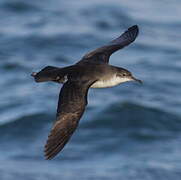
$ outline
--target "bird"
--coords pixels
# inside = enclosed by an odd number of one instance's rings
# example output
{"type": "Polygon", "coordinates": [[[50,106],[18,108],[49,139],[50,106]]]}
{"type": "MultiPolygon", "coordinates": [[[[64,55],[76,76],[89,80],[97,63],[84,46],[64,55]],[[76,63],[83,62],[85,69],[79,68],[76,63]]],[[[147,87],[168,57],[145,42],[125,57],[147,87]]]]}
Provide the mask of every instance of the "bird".
{"type": "Polygon", "coordinates": [[[61,67],[47,66],[38,72],[34,72],[31,74],[36,82],[43,82],[50,81],[58,83],[63,84],[59,94],[58,106],[57,107],[56,120],[54,123],[49,135],[44,149],[44,153],[45,159],[49,160],[54,158],[64,147],[69,140],[76,129],[88,103],[87,98],[89,88],[106,88],[115,86],[125,82],[131,81],[135,81],[141,83],[142,81],[134,77],[131,72],[124,68],[115,66],[109,65],[109,60],[111,55],[118,50],[121,49],[135,41],[135,40],[138,35],[139,31],[138,24],[130,27],[123,33],[117,38],[105,45],[85,54],[78,62],[72,65],[65,67],[61,67]]]}

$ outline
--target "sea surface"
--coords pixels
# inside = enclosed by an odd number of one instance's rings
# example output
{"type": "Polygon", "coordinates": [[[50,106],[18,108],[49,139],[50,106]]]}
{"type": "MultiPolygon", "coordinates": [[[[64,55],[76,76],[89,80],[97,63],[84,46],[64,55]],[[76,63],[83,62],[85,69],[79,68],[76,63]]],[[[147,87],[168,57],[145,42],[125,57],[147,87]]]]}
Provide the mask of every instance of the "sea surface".
{"type": "Polygon", "coordinates": [[[181,17],[181,1],[175,0],[143,0],[139,1],[127,0],[93,0],[89,1],[83,0],[33,0],[29,1],[21,0],[0,0],[0,7],[0,118],[0,180],[159,180],[181,180],[181,17]],[[134,24],[138,24],[140,28],[139,36],[134,43],[111,56],[110,64],[123,67],[131,71],[135,76],[144,81],[143,85],[131,82],[113,88],[103,89],[90,89],[88,98],[89,104],[77,130],[69,142],[58,156],[50,161],[44,160],[43,153],[44,145],[55,118],[56,108],[61,85],[54,83],[35,83],[30,74],[48,65],[63,67],[70,65],[81,59],[85,53],[112,40],[134,24]]]}

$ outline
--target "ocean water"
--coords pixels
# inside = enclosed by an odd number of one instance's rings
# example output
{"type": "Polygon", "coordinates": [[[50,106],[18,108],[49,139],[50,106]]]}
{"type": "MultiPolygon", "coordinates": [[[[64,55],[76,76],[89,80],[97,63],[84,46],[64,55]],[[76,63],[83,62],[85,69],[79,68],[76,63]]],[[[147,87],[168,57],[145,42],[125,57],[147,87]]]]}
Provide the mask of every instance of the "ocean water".
{"type": "Polygon", "coordinates": [[[71,0],[67,1],[59,0],[34,0],[30,1],[18,0],[0,0],[0,7],[0,115],[0,180],[72,180],[118,180],[123,179],[128,180],[181,180],[181,158],[180,154],[181,146],[181,52],[181,10],[180,12],[181,2],[177,0],[168,1],[146,0],[139,1],[125,0],[94,0],[90,1],[80,0],[71,0]],[[61,85],[54,83],[35,83],[30,75],[32,71],[37,71],[48,65],[63,67],[75,63],[87,52],[106,43],[118,36],[130,26],[138,24],[140,28],[140,33],[135,43],[111,56],[110,64],[120,66],[128,69],[138,78],[143,80],[144,84],[126,83],[113,88],[103,89],[90,89],[89,94],[89,104],[77,130],[69,142],[58,156],[50,161],[44,160],[43,149],[50,129],[55,118],[56,106],[61,85]]]}

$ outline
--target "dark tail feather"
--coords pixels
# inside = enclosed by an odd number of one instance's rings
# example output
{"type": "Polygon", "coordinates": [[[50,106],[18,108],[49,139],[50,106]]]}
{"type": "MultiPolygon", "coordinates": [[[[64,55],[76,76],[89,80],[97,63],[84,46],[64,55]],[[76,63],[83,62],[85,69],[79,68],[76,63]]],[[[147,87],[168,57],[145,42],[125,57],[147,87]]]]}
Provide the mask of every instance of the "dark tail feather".
{"type": "Polygon", "coordinates": [[[41,71],[37,73],[34,72],[30,75],[33,76],[36,82],[40,82],[51,81],[59,82],[55,80],[57,80],[58,72],[58,70],[61,68],[50,66],[46,66],[46,67],[41,70],[41,71]]]}

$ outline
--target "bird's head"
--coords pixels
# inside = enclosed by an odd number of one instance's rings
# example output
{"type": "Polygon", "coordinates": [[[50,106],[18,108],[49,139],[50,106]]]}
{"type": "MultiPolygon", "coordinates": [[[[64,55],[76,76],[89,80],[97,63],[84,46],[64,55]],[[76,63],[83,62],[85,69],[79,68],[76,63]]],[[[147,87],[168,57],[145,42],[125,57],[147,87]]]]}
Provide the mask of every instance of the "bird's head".
{"type": "Polygon", "coordinates": [[[142,84],[142,81],[136,78],[132,75],[132,73],[125,69],[121,68],[119,68],[117,75],[122,81],[123,82],[131,81],[135,81],[141,84],[142,84]]]}

